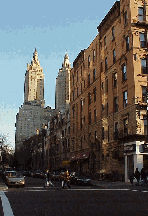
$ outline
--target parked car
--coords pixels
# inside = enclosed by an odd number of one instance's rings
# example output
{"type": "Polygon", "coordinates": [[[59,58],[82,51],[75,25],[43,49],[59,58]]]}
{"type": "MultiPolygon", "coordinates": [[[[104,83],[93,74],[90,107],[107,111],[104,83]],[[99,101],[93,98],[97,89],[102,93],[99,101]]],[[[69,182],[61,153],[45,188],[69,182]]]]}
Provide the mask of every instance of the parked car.
{"type": "Polygon", "coordinates": [[[56,171],[52,173],[51,176],[51,180],[55,181],[59,181],[59,172],[56,171]]]}
{"type": "Polygon", "coordinates": [[[80,185],[91,185],[91,179],[86,177],[87,176],[81,176],[79,173],[73,172],[70,174],[70,182],[71,184],[80,185]]]}
{"type": "Polygon", "coordinates": [[[25,177],[20,173],[16,171],[5,171],[5,181],[8,186],[23,186],[24,188],[25,184],[25,177]]]}

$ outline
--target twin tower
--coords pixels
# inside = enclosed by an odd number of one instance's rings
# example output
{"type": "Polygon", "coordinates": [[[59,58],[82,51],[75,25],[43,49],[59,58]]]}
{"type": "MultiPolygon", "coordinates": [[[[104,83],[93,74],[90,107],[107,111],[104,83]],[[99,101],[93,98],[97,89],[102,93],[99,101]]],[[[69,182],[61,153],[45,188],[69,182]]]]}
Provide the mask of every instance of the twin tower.
{"type": "Polygon", "coordinates": [[[65,110],[69,109],[70,95],[70,73],[71,65],[68,58],[67,51],[64,58],[64,61],[56,79],[55,103],[55,109],[51,109],[49,106],[45,107],[44,92],[44,78],[43,69],[40,65],[40,61],[38,59],[38,54],[36,48],[35,49],[31,63],[31,64],[27,63],[27,70],[25,74],[24,91],[24,102],[19,109],[19,111],[16,116],[16,121],[15,128],[16,126],[15,143],[15,150],[19,149],[22,145],[24,140],[32,136],[37,134],[37,132],[41,131],[48,123],[53,115],[60,111],[60,112],[64,112],[65,110]]]}

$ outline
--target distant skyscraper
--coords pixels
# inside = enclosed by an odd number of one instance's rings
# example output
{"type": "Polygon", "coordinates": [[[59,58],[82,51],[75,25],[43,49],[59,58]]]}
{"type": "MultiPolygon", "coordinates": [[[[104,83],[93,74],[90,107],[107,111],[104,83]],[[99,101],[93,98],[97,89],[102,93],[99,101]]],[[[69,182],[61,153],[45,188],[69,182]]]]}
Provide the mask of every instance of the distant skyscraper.
{"type": "Polygon", "coordinates": [[[56,79],[56,84],[55,101],[55,108],[60,111],[63,112],[68,108],[69,108],[70,96],[70,75],[71,65],[69,61],[69,58],[67,52],[66,53],[64,57],[64,61],[62,65],[62,67],[59,71],[58,75],[56,79]]]}
{"type": "Polygon", "coordinates": [[[43,106],[45,105],[44,96],[44,78],[43,69],[40,65],[40,63],[38,59],[38,54],[36,48],[35,49],[35,53],[34,51],[32,62],[31,60],[31,65],[27,64],[27,70],[25,75],[24,92],[24,102],[32,101],[36,101],[38,103],[36,104],[40,104],[43,106]]]}
{"type": "Polygon", "coordinates": [[[24,140],[38,133],[36,131],[41,132],[44,127],[48,122],[55,110],[51,109],[51,107],[48,107],[44,108],[45,104],[44,95],[44,78],[43,69],[40,65],[40,63],[38,59],[38,54],[36,49],[35,47],[35,51],[33,54],[33,58],[31,62],[31,65],[27,64],[27,70],[25,75],[24,92],[24,102],[19,109],[19,113],[17,113],[16,118],[16,124],[15,145],[16,151],[22,145],[24,140]]]}

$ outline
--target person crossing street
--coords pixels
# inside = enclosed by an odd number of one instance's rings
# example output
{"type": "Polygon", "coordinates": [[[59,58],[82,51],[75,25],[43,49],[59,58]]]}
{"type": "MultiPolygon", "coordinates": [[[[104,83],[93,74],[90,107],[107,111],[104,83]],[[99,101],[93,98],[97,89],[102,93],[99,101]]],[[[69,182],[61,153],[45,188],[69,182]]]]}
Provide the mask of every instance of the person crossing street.
{"type": "Polygon", "coordinates": [[[64,173],[62,183],[62,188],[63,190],[66,183],[67,183],[67,187],[68,186],[70,190],[71,186],[70,188],[70,176],[68,170],[65,172],[64,173]]]}
{"type": "Polygon", "coordinates": [[[47,171],[45,183],[45,187],[48,186],[52,185],[50,186],[54,187],[53,183],[51,181],[51,177],[48,169],[47,171]]]}

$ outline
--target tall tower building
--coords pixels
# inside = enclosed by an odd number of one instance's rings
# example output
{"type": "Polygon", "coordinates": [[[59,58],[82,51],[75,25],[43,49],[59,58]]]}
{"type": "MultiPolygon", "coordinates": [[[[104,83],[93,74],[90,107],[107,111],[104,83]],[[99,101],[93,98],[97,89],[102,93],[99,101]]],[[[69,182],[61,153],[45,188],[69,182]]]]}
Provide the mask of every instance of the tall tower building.
{"type": "Polygon", "coordinates": [[[71,65],[69,61],[69,58],[67,52],[66,53],[64,57],[64,62],[62,63],[62,67],[59,71],[58,75],[56,79],[56,83],[55,100],[55,108],[60,111],[63,112],[67,109],[69,108],[70,96],[70,75],[71,65]]]}
{"type": "Polygon", "coordinates": [[[40,104],[43,106],[45,105],[44,96],[44,78],[43,69],[40,65],[40,63],[38,59],[38,54],[36,48],[35,49],[35,53],[34,51],[32,62],[31,60],[31,65],[27,64],[27,70],[25,75],[24,92],[24,102],[32,101],[36,101],[38,103],[36,104],[40,104]]]}
{"type": "Polygon", "coordinates": [[[19,111],[17,114],[15,127],[16,125],[15,143],[16,151],[22,145],[24,140],[27,139],[32,136],[37,134],[37,130],[41,132],[44,127],[48,122],[48,117],[51,115],[52,111],[49,107],[44,108],[45,104],[44,95],[44,78],[43,69],[40,65],[40,63],[38,59],[38,54],[36,48],[33,54],[33,60],[32,58],[31,64],[27,64],[27,70],[25,74],[24,91],[24,102],[19,109],[19,111]]]}

